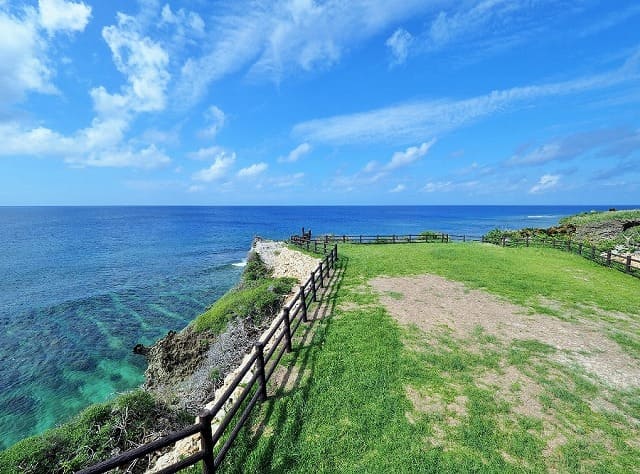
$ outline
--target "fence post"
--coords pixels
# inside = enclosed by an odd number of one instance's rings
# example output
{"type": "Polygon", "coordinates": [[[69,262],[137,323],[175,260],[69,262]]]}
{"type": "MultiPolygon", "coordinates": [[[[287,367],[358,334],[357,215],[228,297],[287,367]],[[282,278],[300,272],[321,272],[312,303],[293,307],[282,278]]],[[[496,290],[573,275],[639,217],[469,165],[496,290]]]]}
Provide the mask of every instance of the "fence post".
{"type": "Polygon", "coordinates": [[[463,242],[466,242],[466,235],[463,234],[463,242]]]}
{"type": "Polygon", "coordinates": [[[267,392],[265,371],[264,350],[264,341],[258,341],[255,345],[257,356],[257,362],[258,378],[260,385],[260,400],[265,401],[267,398],[267,392]]]}
{"type": "Polygon", "coordinates": [[[334,246],[334,250],[333,248],[334,255],[333,259],[334,267],[338,259],[338,248],[337,244],[335,245],[334,246]]]}
{"type": "Polygon", "coordinates": [[[625,271],[627,272],[631,272],[631,254],[627,255],[626,260],[625,271]]]}
{"type": "Polygon", "coordinates": [[[315,278],[315,271],[312,271],[311,274],[311,285],[313,297],[312,301],[316,302],[317,300],[317,294],[315,278]]]}
{"type": "Polygon", "coordinates": [[[362,244],[362,235],[360,235],[359,238],[359,243],[362,244]]]}
{"type": "Polygon", "coordinates": [[[581,241],[578,246],[578,251],[579,255],[582,255],[583,249],[583,244],[581,241]]]}
{"type": "Polygon", "coordinates": [[[200,433],[200,441],[201,449],[204,453],[203,458],[202,470],[203,474],[213,474],[215,470],[213,450],[214,447],[212,437],[212,430],[211,425],[213,418],[213,412],[206,410],[199,414],[199,419],[202,424],[202,427],[200,433]]]}
{"type": "Polygon", "coordinates": [[[326,255],[327,243],[325,240],[323,243],[323,253],[325,253],[326,255]]]}
{"type": "Polygon", "coordinates": [[[308,239],[306,242],[306,250],[309,251],[310,247],[310,242],[308,239]]]}
{"type": "Polygon", "coordinates": [[[442,233],[441,238],[441,242],[444,243],[445,241],[445,237],[444,233],[442,233]]]}
{"type": "Polygon", "coordinates": [[[318,245],[317,241],[314,241],[314,252],[318,253],[317,252],[317,243],[318,245]]]}
{"type": "Polygon", "coordinates": [[[525,238],[526,243],[526,247],[529,247],[529,235],[526,235],[526,240],[525,238]]]}
{"type": "Polygon", "coordinates": [[[412,241],[412,239],[411,241],[412,237],[410,233],[408,237],[408,242],[411,243],[412,241]]]}
{"type": "Polygon", "coordinates": [[[302,314],[302,320],[303,322],[307,322],[307,310],[306,297],[304,289],[304,285],[301,285],[300,288],[299,293],[299,297],[301,306],[302,314]]]}
{"type": "Polygon", "coordinates": [[[505,247],[506,245],[506,238],[504,235],[501,240],[502,240],[502,246],[505,247]]]}
{"type": "Polygon", "coordinates": [[[287,353],[292,351],[291,339],[290,316],[290,309],[287,305],[283,309],[283,320],[285,324],[284,330],[285,332],[285,347],[287,353]]]}
{"type": "Polygon", "coordinates": [[[323,265],[322,260],[319,264],[319,278],[320,276],[319,282],[320,288],[323,288],[324,286],[323,269],[323,265]]]}
{"type": "Polygon", "coordinates": [[[611,257],[612,253],[611,250],[608,250],[607,253],[606,262],[609,267],[611,266],[611,257]]]}

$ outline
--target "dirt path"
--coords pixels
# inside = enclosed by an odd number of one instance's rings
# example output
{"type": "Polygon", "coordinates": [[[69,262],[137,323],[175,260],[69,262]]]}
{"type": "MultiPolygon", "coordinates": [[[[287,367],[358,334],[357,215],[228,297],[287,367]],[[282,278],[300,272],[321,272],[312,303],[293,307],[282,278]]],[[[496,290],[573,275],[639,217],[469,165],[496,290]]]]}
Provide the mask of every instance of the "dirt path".
{"type": "Polygon", "coordinates": [[[552,316],[537,314],[530,314],[528,309],[508,302],[485,292],[467,288],[462,284],[433,275],[391,278],[383,277],[373,279],[370,283],[380,294],[381,301],[396,320],[405,325],[414,324],[426,332],[441,326],[446,326],[458,337],[467,338],[479,326],[502,341],[509,342],[518,339],[522,340],[533,339],[554,347],[558,350],[552,357],[557,361],[566,364],[576,364],[616,388],[626,389],[640,386],[640,363],[621,349],[619,345],[604,334],[602,326],[593,321],[584,320],[573,323],[562,321],[552,316]]]}

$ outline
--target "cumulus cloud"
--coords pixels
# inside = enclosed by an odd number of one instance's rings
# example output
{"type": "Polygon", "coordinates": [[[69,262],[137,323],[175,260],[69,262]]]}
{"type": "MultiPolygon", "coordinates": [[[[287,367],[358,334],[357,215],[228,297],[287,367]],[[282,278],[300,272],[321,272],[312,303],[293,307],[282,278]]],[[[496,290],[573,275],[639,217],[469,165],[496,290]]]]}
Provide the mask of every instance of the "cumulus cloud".
{"type": "Polygon", "coordinates": [[[224,148],[215,145],[210,147],[201,148],[194,152],[188,153],[188,157],[193,159],[200,160],[212,159],[221,154],[224,153],[224,148]]]}
{"type": "Polygon", "coordinates": [[[399,184],[395,187],[393,188],[388,192],[393,193],[398,193],[402,192],[406,190],[406,186],[403,184],[399,184]]]}
{"type": "Polygon", "coordinates": [[[272,186],[280,188],[287,188],[296,186],[300,185],[300,181],[306,176],[303,172],[298,172],[298,173],[276,177],[269,179],[268,183],[272,186]]]}
{"type": "Polygon", "coordinates": [[[240,178],[252,178],[257,176],[265,171],[268,167],[267,163],[262,162],[260,163],[253,164],[245,168],[240,169],[236,175],[240,178]]]}
{"type": "Polygon", "coordinates": [[[209,167],[201,170],[193,174],[193,179],[197,181],[209,182],[218,180],[226,176],[229,170],[235,162],[237,154],[233,153],[230,154],[224,151],[221,151],[215,156],[213,164],[209,167]]]}
{"type": "Polygon", "coordinates": [[[204,114],[205,119],[207,123],[206,127],[200,131],[200,135],[207,138],[214,138],[222,128],[226,121],[226,115],[221,109],[214,105],[209,106],[204,114]]]}
{"type": "Polygon", "coordinates": [[[138,24],[135,18],[118,12],[118,24],[103,28],[102,35],[111,50],[114,62],[118,70],[126,76],[128,84],[124,89],[122,95],[108,96],[106,92],[102,93],[102,101],[106,102],[108,97],[114,102],[124,102],[130,111],[141,112],[159,111],[165,109],[166,97],[166,90],[170,77],[168,69],[169,56],[159,43],[152,41],[149,37],[141,35],[138,24]]]}
{"type": "Polygon", "coordinates": [[[385,42],[391,53],[393,58],[391,64],[393,66],[402,64],[406,61],[413,38],[409,32],[399,27],[385,42]]]}
{"type": "Polygon", "coordinates": [[[398,168],[406,166],[418,160],[426,154],[435,142],[437,140],[433,139],[428,142],[424,142],[419,146],[408,147],[404,152],[395,152],[390,161],[384,168],[388,170],[394,170],[398,168]]]}
{"type": "Polygon", "coordinates": [[[529,193],[534,194],[539,193],[550,190],[554,188],[558,185],[560,179],[560,175],[544,174],[546,175],[541,176],[539,180],[529,191],[529,193]]]}
{"type": "Polygon", "coordinates": [[[168,164],[171,160],[165,153],[154,145],[144,146],[137,146],[131,143],[123,143],[122,139],[127,123],[117,120],[100,120],[96,119],[91,126],[80,130],[70,136],[65,136],[45,127],[28,128],[14,122],[8,122],[0,123],[0,139],[4,145],[0,149],[0,155],[52,156],[62,158],[66,162],[74,166],[115,167],[155,168],[168,164]]]}
{"type": "Polygon", "coordinates": [[[40,23],[47,31],[50,35],[58,31],[73,32],[83,31],[88,23],[90,18],[92,9],[83,2],[78,3],[61,0],[39,0],[39,13],[40,23]]]}
{"type": "Polygon", "coordinates": [[[0,10],[0,107],[12,103],[21,101],[26,93],[30,91],[42,93],[56,93],[56,88],[50,83],[53,73],[46,56],[47,44],[39,35],[37,13],[32,8],[26,8],[21,17],[11,15],[0,10]]]}
{"type": "Polygon", "coordinates": [[[288,162],[295,162],[299,160],[303,156],[309,153],[312,149],[311,145],[307,143],[302,143],[296,147],[296,148],[289,152],[288,156],[279,157],[277,161],[283,163],[288,162]]]}

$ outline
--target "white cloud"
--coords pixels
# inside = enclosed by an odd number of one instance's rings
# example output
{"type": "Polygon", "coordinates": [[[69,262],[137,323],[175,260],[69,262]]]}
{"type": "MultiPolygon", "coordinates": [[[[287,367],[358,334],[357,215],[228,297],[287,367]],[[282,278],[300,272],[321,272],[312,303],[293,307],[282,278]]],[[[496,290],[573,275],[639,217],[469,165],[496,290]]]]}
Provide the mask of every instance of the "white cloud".
{"type": "Polygon", "coordinates": [[[425,136],[431,136],[460,127],[472,121],[533,100],[585,92],[635,80],[639,77],[638,66],[640,59],[640,50],[626,61],[621,68],[602,74],[561,82],[512,88],[493,91],[485,95],[459,100],[418,101],[357,113],[312,120],[294,125],[293,134],[315,142],[335,144],[358,143],[401,142],[412,141],[425,136]]]}
{"type": "Polygon", "coordinates": [[[26,92],[55,93],[57,89],[50,83],[53,73],[46,56],[47,42],[39,36],[37,14],[33,8],[25,8],[21,17],[14,16],[4,12],[0,8],[0,107],[17,102],[22,100],[26,92]]]}
{"type": "Polygon", "coordinates": [[[517,153],[505,162],[509,166],[531,166],[538,165],[553,161],[568,161],[583,156],[597,156],[609,159],[616,158],[626,158],[633,153],[640,150],[640,130],[625,128],[606,128],[577,133],[556,139],[527,152],[517,153]]]}
{"type": "Polygon", "coordinates": [[[384,168],[388,170],[394,170],[398,168],[406,166],[416,161],[425,155],[436,141],[434,138],[428,142],[423,143],[417,147],[415,146],[407,148],[404,152],[395,152],[390,161],[384,168]]]}
{"type": "Polygon", "coordinates": [[[299,160],[303,156],[309,153],[312,149],[311,145],[307,143],[302,143],[294,149],[286,156],[278,158],[278,162],[284,163],[285,162],[295,162],[299,160]]]}
{"type": "Polygon", "coordinates": [[[406,186],[403,184],[399,184],[388,192],[393,193],[398,193],[402,192],[406,190],[406,186]]]}
{"type": "Polygon", "coordinates": [[[534,185],[529,191],[529,193],[534,194],[553,189],[558,185],[560,179],[560,175],[544,174],[546,175],[541,176],[537,184],[534,185]]]}
{"type": "Polygon", "coordinates": [[[229,153],[222,151],[216,155],[214,159],[214,163],[208,168],[203,169],[193,174],[193,179],[197,181],[209,182],[221,179],[226,176],[228,171],[235,162],[236,158],[236,153],[227,154],[229,153]]]}
{"type": "Polygon", "coordinates": [[[168,164],[172,160],[162,151],[157,149],[155,145],[151,145],[147,147],[139,150],[128,147],[102,150],[90,153],[86,156],[69,157],[65,159],[66,162],[74,165],[98,167],[130,167],[151,169],[168,164]]]}
{"type": "Polygon", "coordinates": [[[269,184],[275,187],[281,188],[285,188],[292,187],[299,185],[301,180],[303,179],[305,175],[302,171],[298,173],[272,178],[269,180],[269,184]]]}
{"type": "Polygon", "coordinates": [[[201,185],[194,185],[196,184],[192,185],[188,188],[188,192],[193,193],[200,192],[204,191],[205,187],[201,185]]]}
{"type": "Polygon", "coordinates": [[[117,120],[103,121],[96,119],[91,127],[80,130],[71,136],[65,136],[44,127],[26,128],[14,122],[0,123],[0,141],[4,144],[0,149],[0,155],[37,156],[50,156],[62,158],[68,163],[75,166],[155,168],[165,165],[171,161],[165,153],[154,145],[143,147],[136,146],[122,142],[122,137],[126,123],[117,120]]]}
{"type": "MultiPolygon", "coordinates": [[[[161,111],[165,108],[166,96],[166,90],[170,77],[167,69],[169,60],[167,53],[160,45],[149,38],[140,34],[136,19],[118,12],[118,24],[103,28],[102,35],[111,50],[114,62],[119,71],[127,77],[128,86],[124,88],[124,95],[109,96],[113,101],[122,102],[124,97],[128,109],[137,112],[161,111]]],[[[103,91],[102,98],[103,103],[108,98],[107,93],[103,91]]]]}
{"type": "Polygon", "coordinates": [[[224,153],[224,148],[214,145],[214,146],[203,148],[201,148],[194,152],[189,153],[188,156],[190,158],[200,160],[210,159],[220,155],[220,154],[224,153]]]}
{"type": "Polygon", "coordinates": [[[393,58],[391,66],[403,64],[406,61],[413,38],[409,32],[399,27],[386,41],[385,44],[389,48],[393,58]]]}
{"type": "Polygon", "coordinates": [[[446,192],[452,190],[454,184],[450,181],[440,181],[436,182],[428,182],[423,189],[424,191],[429,193],[438,192],[446,192]]]}
{"type": "Polygon", "coordinates": [[[253,164],[248,167],[240,169],[236,175],[240,178],[250,178],[255,177],[264,172],[268,167],[267,163],[262,162],[260,163],[253,164]]]}
{"type": "Polygon", "coordinates": [[[39,0],[39,13],[40,23],[47,31],[51,35],[58,31],[76,32],[84,30],[90,19],[92,9],[83,2],[70,2],[63,0],[39,0]]]}
{"type": "Polygon", "coordinates": [[[372,173],[378,169],[378,165],[377,161],[373,160],[371,161],[369,161],[365,166],[362,171],[365,173],[372,173]]]}
{"type": "Polygon", "coordinates": [[[226,121],[226,117],[224,113],[221,109],[214,105],[212,105],[206,110],[204,115],[207,125],[204,129],[200,131],[200,135],[204,137],[210,138],[214,138],[224,125],[226,121]]]}
{"type": "Polygon", "coordinates": [[[412,18],[417,11],[433,11],[435,5],[419,0],[409,0],[391,3],[380,0],[355,0],[348,2],[333,0],[318,2],[310,0],[283,0],[270,2],[258,2],[244,1],[230,2],[218,10],[219,14],[212,22],[209,35],[204,42],[205,50],[201,57],[187,60],[182,69],[179,96],[182,101],[192,101],[202,96],[211,83],[239,70],[248,69],[249,76],[259,79],[265,78],[278,82],[289,72],[323,70],[339,62],[345,53],[363,41],[381,32],[400,21],[412,18]]]}
{"type": "Polygon", "coordinates": [[[177,12],[173,12],[171,8],[168,4],[165,4],[161,11],[161,18],[163,23],[176,25],[178,28],[177,35],[180,37],[184,37],[190,34],[195,34],[199,36],[203,34],[205,29],[205,23],[201,16],[193,12],[188,12],[181,8],[177,12]]]}

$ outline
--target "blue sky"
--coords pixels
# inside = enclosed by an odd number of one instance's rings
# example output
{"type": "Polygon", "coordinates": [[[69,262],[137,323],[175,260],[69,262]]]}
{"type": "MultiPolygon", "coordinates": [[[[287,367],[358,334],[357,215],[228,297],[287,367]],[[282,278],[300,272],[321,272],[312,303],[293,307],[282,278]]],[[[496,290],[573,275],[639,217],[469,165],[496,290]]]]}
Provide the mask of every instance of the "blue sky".
{"type": "Polygon", "coordinates": [[[640,5],[635,1],[558,0],[406,1],[345,0],[231,1],[87,1],[43,0],[27,2],[0,0],[0,205],[196,204],[200,205],[275,204],[634,204],[640,203],[640,5]]]}

